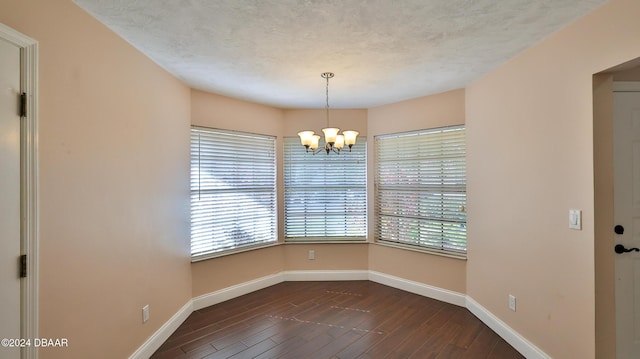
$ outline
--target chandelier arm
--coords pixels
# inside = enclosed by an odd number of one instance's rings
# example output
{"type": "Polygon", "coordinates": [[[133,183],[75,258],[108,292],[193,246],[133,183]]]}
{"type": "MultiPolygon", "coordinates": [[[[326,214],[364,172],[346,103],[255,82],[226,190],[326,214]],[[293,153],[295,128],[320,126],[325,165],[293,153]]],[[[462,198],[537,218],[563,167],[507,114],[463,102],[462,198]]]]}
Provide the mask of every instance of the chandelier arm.
{"type": "Polygon", "coordinates": [[[320,75],[326,80],[325,89],[326,100],[325,105],[326,128],[322,129],[325,136],[325,143],[324,148],[317,148],[318,144],[319,135],[315,135],[312,131],[302,131],[298,133],[302,144],[305,148],[305,152],[310,152],[314,155],[323,150],[329,155],[332,151],[338,155],[346,144],[350,153],[358,133],[357,131],[343,131],[343,134],[338,134],[340,129],[330,127],[330,116],[329,112],[330,108],[329,103],[329,79],[334,77],[334,73],[330,72],[325,72],[320,75]]]}

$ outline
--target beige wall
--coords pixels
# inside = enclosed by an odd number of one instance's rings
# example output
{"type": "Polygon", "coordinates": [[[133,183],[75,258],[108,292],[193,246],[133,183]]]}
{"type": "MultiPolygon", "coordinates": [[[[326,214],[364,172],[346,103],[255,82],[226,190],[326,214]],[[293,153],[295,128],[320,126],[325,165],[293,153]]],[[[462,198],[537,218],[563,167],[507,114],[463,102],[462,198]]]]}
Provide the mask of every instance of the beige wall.
{"type": "Polygon", "coordinates": [[[290,271],[299,270],[367,270],[368,266],[367,243],[339,244],[321,244],[317,243],[309,244],[296,243],[283,246],[284,260],[284,270],[290,271]],[[309,250],[315,250],[315,260],[309,260],[309,250]]]}
{"type": "MultiPolygon", "coordinates": [[[[294,244],[272,247],[192,263],[193,284],[192,293],[194,297],[286,270],[351,270],[367,268],[367,244],[294,244]],[[308,260],[308,249],[316,250],[316,260],[308,260]]],[[[278,136],[278,158],[280,171],[282,169],[282,136],[294,136],[303,129],[310,129],[319,132],[326,126],[325,110],[321,109],[293,109],[283,110],[195,90],[191,90],[192,124],[201,126],[234,130],[278,136]]],[[[331,125],[346,129],[356,129],[366,136],[367,110],[332,110],[330,114],[331,125]]],[[[278,184],[279,212],[279,242],[284,242],[283,201],[283,186],[281,171],[278,184]]]]}
{"type": "Polygon", "coordinates": [[[283,129],[283,110],[263,105],[192,89],[191,92],[191,123],[195,125],[213,128],[242,131],[260,134],[276,136],[281,136],[283,129]]]}
{"type": "Polygon", "coordinates": [[[69,348],[40,348],[40,358],[124,358],[131,354],[191,298],[191,275],[189,263],[188,168],[189,121],[190,117],[189,89],[94,19],[69,1],[4,0],[0,4],[0,22],[39,41],[39,142],[40,236],[39,336],[46,338],[68,338],[69,348]],[[150,304],[150,322],[142,324],[141,307],[150,304]]]}
{"type": "MultiPolygon", "coordinates": [[[[327,127],[326,114],[325,109],[289,109],[284,111],[284,136],[297,136],[297,133],[303,130],[311,130],[322,136],[323,136],[321,129],[327,127]]],[[[366,137],[367,133],[367,109],[330,109],[330,116],[329,125],[332,127],[339,127],[341,131],[348,130],[355,130],[359,132],[359,137],[366,137]]]]}
{"type": "Polygon", "coordinates": [[[409,131],[465,124],[465,89],[459,89],[430,96],[426,96],[404,101],[371,108],[368,112],[368,126],[369,132],[372,137],[376,135],[409,131]]]}
{"type": "Polygon", "coordinates": [[[636,66],[631,68],[627,70],[620,71],[616,71],[613,75],[613,80],[616,81],[640,81],[640,66],[636,66]]]}
{"type": "MultiPolygon", "coordinates": [[[[443,93],[372,108],[368,112],[368,129],[369,133],[368,150],[368,188],[374,189],[375,167],[374,138],[377,135],[465,124],[465,90],[456,90],[443,93]]],[[[419,252],[410,251],[374,244],[369,247],[369,269],[462,293],[466,293],[466,261],[419,252]]],[[[374,191],[370,190],[368,196],[369,240],[373,242],[375,231],[375,204],[374,191]]]]}
{"type": "MultiPolygon", "coordinates": [[[[600,102],[601,82],[593,83],[591,75],[640,56],[640,1],[613,0],[464,89],[364,110],[332,110],[332,125],[353,128],[368,136],[368,186],[373,189],[374,167],[373,139],[375,135],[466,123],[468,151],[469,260],[465,261],[373,244],[300,244],[282,245],[189,264],[188,153],[190,119],[196,125],[276,135],[281,152],[281,138],[309,125],[317,131],[325,125],[324,110],[283,110],[188,89],[69,1],[4,0],[0,5],[0,22],[40,41],[40,208],[41,224],[40,336],[69,338],[69,349],[41,349],[41,358],[92,357],[127,357],[192,297],[285,270],[322,269],[369,269],[467,294],[554,358],[612,357],[611,311],[612,261],[603,251],[610,251],[605,220],[594,223],[595,215],[609,216],[608,165],[606,152],[611,140],[607,119],[592,115],[606,106],[606,98],[600,102]],[[583,209],[583,231],[573,231],[566,228],[569,208],[583,209]],[[145,303],[151,306],[151,322],[142,325],[139,311],[145,303]],[[518,296],[518,312],[507,310],[507,294],[518,296]],[[316,250],[316,261],[306,259],[309,248],[316,250]]],[[[373,193],[369,193],[369,242],[374,234],[373,193]]],[[[280,234],[282,239],[282,212],[279,208],[280,234]]]]}
{"type": "Polygon", "coordinates": [[[211,293],[229,287],[263,277],[282,272],[284,267],[283,262],[283,246],[277,245],[271,247],[229,255],[197,262],[191,263],[192,273],[192,295],[194,298],[204,294],[211,293]]]}
{"type": "MultiPolygon", "coordinates": [[[[612,0],[587,16],[523,53],[467,88],[468,201],[469,257],[467,268],[467,294],[552,357],[563,358],[595,358],[595,313],[594,246],[594,214],[594,170],[604,170],[594,165],[593,74],[640,56],[640,22],[636,21],[640,10],[640,1],[612,0]],[[583,230],[568,230],[568,212],[570,208],[583,209],[583,230]],[[516,295],[518,302],[517,313],[507,309],[507,294],[516,295]]],[[[598,357],[613,357],[599,349],[598,357]]],[[[609,136],[608,132],[594,136],[609,136]]]]}
{"type": "Polygon", "coordinates": [[[367,270],[367,244],[329,244],[316,243],[312,244],[293,244],[281,245],[230,255],[192,263],[193,289],[193,297],[195,297],[256,279],[285,271],[302,270],[367,270]],[[315,260],[308,260],[308,250],[315,250],[315,260]]]}
{"type": "Polygon", "coordinates": [[[388,274],[405,279],[448,290],[464,294],[466,293],[466,260],[455,259],[437,255],[428,254],[423,252],[401,249],[380,244],[371,244],[369,247],[369,270],[388,274]]]}

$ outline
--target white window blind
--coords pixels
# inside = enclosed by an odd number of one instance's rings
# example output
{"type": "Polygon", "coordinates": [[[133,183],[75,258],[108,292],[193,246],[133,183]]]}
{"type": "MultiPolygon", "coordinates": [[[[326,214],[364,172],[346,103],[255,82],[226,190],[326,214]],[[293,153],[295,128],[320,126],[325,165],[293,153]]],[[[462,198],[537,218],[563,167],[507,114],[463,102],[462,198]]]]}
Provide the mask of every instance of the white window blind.
{"type": "Polygon", "coordinates": [[[191,127],[191,257],[204,256],[218,252],[277,241],[275,137],[269,136],[196,127],[191,127]]]}
{"type": "Polygon", "coordinates": [[[366,141],[364,137],[359,137],[351,152],[344,148],[340,154],[332,153],[328,155],[322,151],[314,155],[306,152],[299,139],[287,137],[284,141],[284,147],[285,227],[285,237],[289,240],[302,239],[325,240],[339,240],[364,239],[366,232],[366,141]]]}
{"type": "Polygon", "coordinates": [[[377,240],[399,243],[464,254],[466,250],[466,157],[465,128],[460,126],[381,136],[376,137],[376,221],[377,240]]]}

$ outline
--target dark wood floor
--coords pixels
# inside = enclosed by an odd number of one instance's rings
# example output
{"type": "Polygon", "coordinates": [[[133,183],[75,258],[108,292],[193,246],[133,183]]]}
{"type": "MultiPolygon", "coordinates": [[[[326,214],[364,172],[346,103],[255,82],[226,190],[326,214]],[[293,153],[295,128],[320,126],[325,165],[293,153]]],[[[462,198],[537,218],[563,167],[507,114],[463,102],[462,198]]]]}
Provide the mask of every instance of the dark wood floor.
{"type": "Polygon", "coordinates": [[[169,358],[342,358],[523,358],[520,354],[466,309],[368,281],[341,281],[337,282],[285,282],[194,312],[159,349],[151,358],[169,358]]]}

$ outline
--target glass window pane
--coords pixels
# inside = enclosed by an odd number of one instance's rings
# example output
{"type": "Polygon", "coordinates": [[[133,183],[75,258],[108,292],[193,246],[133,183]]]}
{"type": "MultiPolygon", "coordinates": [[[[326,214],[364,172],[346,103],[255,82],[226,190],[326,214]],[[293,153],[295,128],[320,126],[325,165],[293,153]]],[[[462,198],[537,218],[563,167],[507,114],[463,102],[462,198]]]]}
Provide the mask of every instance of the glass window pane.
{"type": "Polygon", "coordinates": [[[450,127],[390,135],[376,136],[375,142],[376,152],[376,232],[377,240],[407,244],[455,253],[466,253],[466,155],[465,128],[461,126],[450,127]]]}
{"type": "Polygon", "coordinates": [[[340,154],[320,152],[315,154],[305,151],[298,138],[286,137],[284,141],[285,229],[285,239],[313,238],[315,240],[329,239],[330,240],[360,238],[366,237],[366,138],[360,136],[350,152],[344,148],[340,154]]]}
{"type": "Polygon", "coordinates": [[[245,133],[196,127],[192,127],[191,132],[191,256],[199,256],[264,243],[277,241],[276,218],[276,180],[275,137],[245,133]]]}

